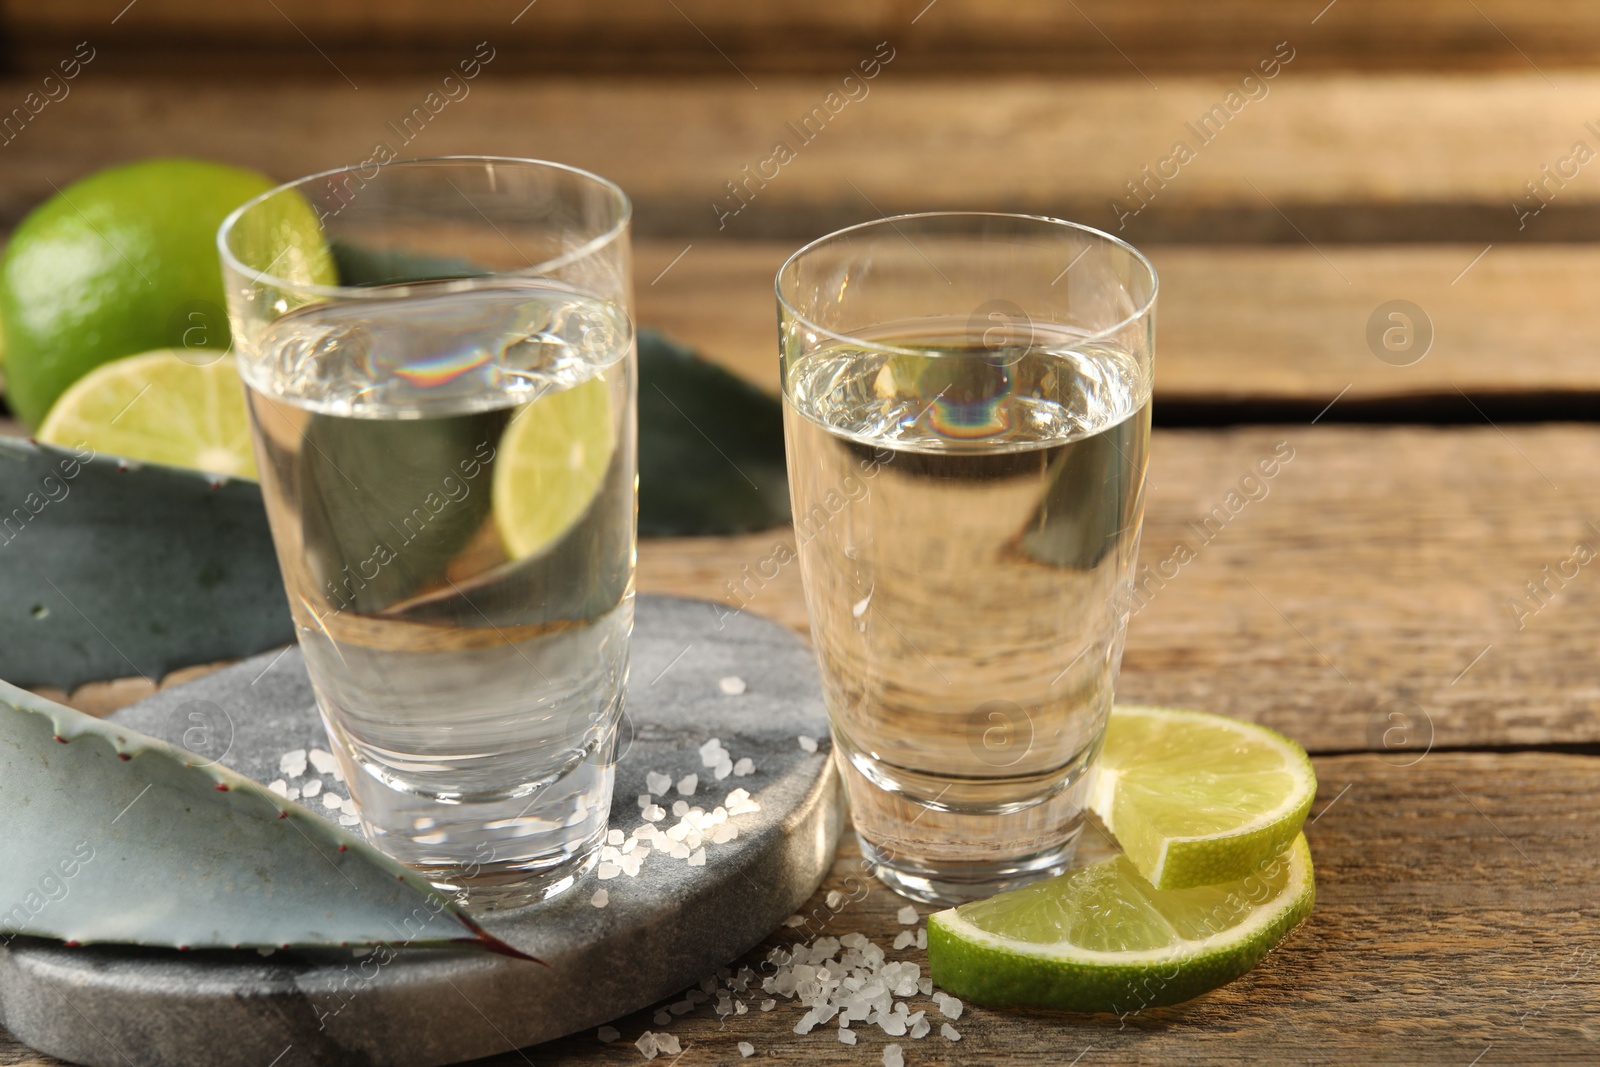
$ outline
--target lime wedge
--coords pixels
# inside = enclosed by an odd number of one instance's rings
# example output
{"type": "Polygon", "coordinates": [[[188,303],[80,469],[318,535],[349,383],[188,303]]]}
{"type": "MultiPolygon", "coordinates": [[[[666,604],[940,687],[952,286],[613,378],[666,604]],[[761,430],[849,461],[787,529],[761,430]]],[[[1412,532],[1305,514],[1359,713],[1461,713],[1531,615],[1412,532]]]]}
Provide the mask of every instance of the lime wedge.
{"type": "Polygon", "coordinates": [[[1178,889],[1238,880],[1287,845],[1300,831],[1316,792],[1316,778],[1310,761],[1302,747],[1268,728],[1213,714],[1160,707],[1118,706],[1111,715],[1089,803],[1131,862],[1155,888],[1178,889]]]}
{"type": "Polygon", "coordinates": [[[608,383],[603,373],[571,388],[543,395],[518,412],[500,439],[493,468],[492,499],[495,522],[508,555],[515,560],[534,555],[553,545],[584,515],[604,480],[616,442],[608,383]]]}
{"type": "Polygon", "coordinates": [[[69,387],[55,402],[36,434],[39,441],[74,448],[86,446],[101,454],[127,460],[157,463],[252,479],[257,477],[242,385],[231,355],[199,349],[174,350],[163,349],[118,359],[98,366],[69,387]],[[198,356],[211,360],[197,365],[198,356]]]}
{"type": "Polygon", "coordinates": [[[1185,1000],[1217,987],[1250,970],[1310,913],[1314,897],[1314,876],[1309,850],[1303,834],[1240,881],[1180,890],[1154,890],[1123,856],[930,916],[927,923],[931,978],[945,991],[989,1006],[1025,1006],[1074,1011],[1126,1013],[1185,1000]]]}

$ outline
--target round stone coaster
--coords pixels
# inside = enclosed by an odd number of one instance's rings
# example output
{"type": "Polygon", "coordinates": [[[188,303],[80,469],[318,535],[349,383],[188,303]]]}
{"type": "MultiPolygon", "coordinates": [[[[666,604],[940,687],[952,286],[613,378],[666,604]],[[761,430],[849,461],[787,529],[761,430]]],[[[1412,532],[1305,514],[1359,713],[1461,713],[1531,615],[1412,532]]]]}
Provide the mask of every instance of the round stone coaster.
{"type": "MultiPolygon", "coordinates": [[[[675,825],[674,801],[713,811],[736,789],[746,789],[760,810],[729,817],[738,837],[704,848],[703,866],[653,851],[637,870],[601,880],[597,869],[555,900],[483,917],[484,927],[547,965],[466,949],[185,952],[100,946],[75,948],[21,938],[0,954],[0,1017],[17,1038],[48,1054],[96,1067],[215,1065],[434,1065],[504,1052],[588,1028],[673,995],[749,950],[812,895],[832,861],[843,817],[837,782],[828,754],[826,717],[811,652],[783,626],[702,602],[642,596],[639,601],[611,825],[627,834],[640,825],[647,774],[670,775],[674,786],[655,799],[668,810],[659,827],[675,825]],[[717,737],[734,761],[750,758],[754,772],[716,780],[699,749],[717,737]],[[675,785],[691,773],[700,780],[692,796],[680,796],[675,785]],[[820,741],[814,752],[801,747],[802,735],[820,741]]],[[[264,783],[283,777],[279,760],[290,750],[328,747],[300,654],[295,648],[260,656],[118,711],[115,721],[196,750],[264,783]]],[[[312,798],[305,806],[332,819],[338,815],[312,798]]]]}

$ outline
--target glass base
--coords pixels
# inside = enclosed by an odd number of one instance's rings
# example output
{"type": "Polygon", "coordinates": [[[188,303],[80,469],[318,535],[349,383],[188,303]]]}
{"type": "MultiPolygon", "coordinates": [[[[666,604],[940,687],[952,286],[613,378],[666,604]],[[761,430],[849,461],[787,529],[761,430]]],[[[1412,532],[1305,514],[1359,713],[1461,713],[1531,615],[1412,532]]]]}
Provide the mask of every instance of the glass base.
{"type": "Polygon", "coordinates": [[[878,879],[898,894],[918,902],[951,906],[986,897],[1062,873],[1071,866],[1080,826],[1060,845],[1029,856],[1011,858],[1001,863],[942,863],[936,868],[918,864],[878,848],[858,833],[857,837],[865,861],[878,879]]]}
{"type": "Polygon", "coordinates": [[[481,869],[467,877],[459,868],[422,870],[436,889],[470,912],[481,913],[514,909],[547,900],[570,889],[597,864],[600,842],[597,838],[589,849],[560,858],[560,862],[541,868],[523,866],[481,869]]]}
{"type": "Polygon", "coordinates": [[[927,903],[960,904],[1063,872],[1070,864],[1083,823],[1092,760],[1098,753],[1098,743],[1083,749],[1064,766],[1012,776],[967,777],[936,776],[889,764],[855,748],[835,730],[834,749],[866,863],[884,883],[902,895],[927,903]]]}

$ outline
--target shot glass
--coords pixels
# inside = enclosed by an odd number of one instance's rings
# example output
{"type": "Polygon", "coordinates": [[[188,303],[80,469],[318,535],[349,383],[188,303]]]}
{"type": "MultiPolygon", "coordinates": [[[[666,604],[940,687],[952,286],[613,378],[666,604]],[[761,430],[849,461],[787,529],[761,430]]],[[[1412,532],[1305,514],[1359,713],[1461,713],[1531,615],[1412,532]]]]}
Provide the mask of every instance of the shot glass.
{"type": "Polygon", "coordinates": [[[593,864],[606,829],[633,614],[635,538],[635,352],[629,257],[630,202],[613,183],[570,167],[530,160],[463,157],[375,163],[313,175],[267,192],[231,214],[218,233],[234,350],[245,386],[263,494],[298,638],[332,748],[364,832],[377,845],[473,907],[487,910],[524,904],[562,891],[593,864]]]}
{"type": "Polygon", "coordinates": [[[978,213],[930,213],[883,219],[825,236],[792,255],[776,278],[789,477],[801,573],[831,721],[834,750],[864,855],[882,881],[912,899],[952,904],[1065,870],[1081,824],[1089,773],[1103,737],[1124,644],[1131,574],[1140,534],[1150,420],[1156,275],[1148,261],[1128,244],[1094,229],[1048,218],[978,213]]]}

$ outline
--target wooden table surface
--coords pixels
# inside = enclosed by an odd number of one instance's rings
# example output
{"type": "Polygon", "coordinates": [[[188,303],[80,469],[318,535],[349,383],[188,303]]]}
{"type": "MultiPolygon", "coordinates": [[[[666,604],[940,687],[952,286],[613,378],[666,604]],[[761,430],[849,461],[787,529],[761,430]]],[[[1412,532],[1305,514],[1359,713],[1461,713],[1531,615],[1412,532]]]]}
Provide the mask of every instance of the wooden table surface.
{"type": "MultiPolygon", "coordinates": [[[[1045,212],[1119,231],[1148,251],[1161,274],[1156,417],[1138,607],[1131,623],[1120,693],[1125,700],[1198,706],[1274,725],[1312,751],[1322,786],[1309,828],[1319,896],[1311,920],[1249,976],[1192,1002],[1119,1020],[966,1009],[959,1042],[901,1039],[908,1063],[1600,1063],[1600,668],[1600,562],[1573,563],[1600,554],[1600,184],[1577,145],[1600,157],[1600,15],[1556,0],[1381,4],[1374,0],[1015,4],[827,0],[780,8],[721,0],[624,0],[604,14],[572,0],[462,0],[448,19],[422,3],[210,5],[192,0],[67,0],[50,6],[0,0],[6,108],[85,38],[98,50],[71,88],[0,149],[0,226],[95,167],[148,155],[191,153],[252,165],[284,178],[365,158],[479,40],[495,50],[468,97],[443,108],[401,154],[522,153],[590,166],[620,181],[636,202],[638,314],[763,387],[776,388],[771,275],[794,247],[834,227],[897,211],[954,207],[1045,212]],[[876,78],[743,205],[727,191],[884,40],[895,52],[876,78]],[[1294,54],[1171,179],[1129,190],[1282,42],[1294,54]],[[1416,346],[1395,354],[1374,342],[1394,301],[1409,301],[1416,346]],[[1278,475],[1229,507],[1256,458],[1290,449],[1278,475]],[[1161,573],[1181,545],[1195,558],[1161,573]]],[[[661,1028],[647,1010],[617,1022],[624,1040],[602,1045],[591,1031],[485,1063],[621,1064],[642,1060],[630,1043],[646,1028],[679,1035],[682,1066],[739,1062],[738,1041],[754,1044],[759,1063],[878,1063],[888,1039],[874,1029],[855,1047],[792,1032],[799,1008],[719,1018],[705,1005],[661,1028]]],[[[793,535],[778,529],[740,537],[648,542],[640,547],[640,589],[720,599],[806,631],[794,565],[752,587],[744,571],[793,535]]],[[[805,912],[830,935],[859,930],[888,946],[902,902],[880,886],[837,911],[826,897],[860,868],[850,844],[805,912]]],[[[124,680],[61,695],[102,713],[149,690],[124,680]]],[[[53,1064],[1,1032],[0,1064],[53,1064]]],[[[798,935],[783,928],[745,962],[798,935]]]]}

